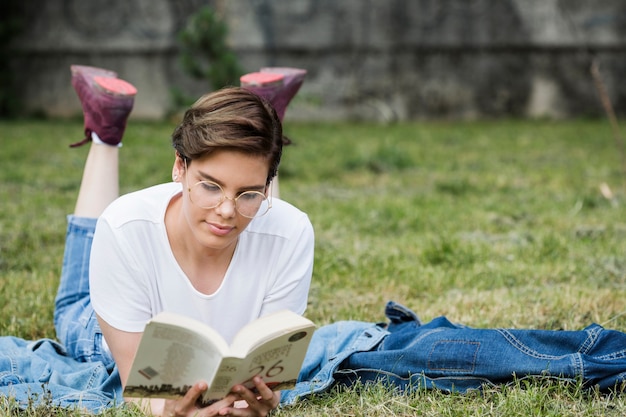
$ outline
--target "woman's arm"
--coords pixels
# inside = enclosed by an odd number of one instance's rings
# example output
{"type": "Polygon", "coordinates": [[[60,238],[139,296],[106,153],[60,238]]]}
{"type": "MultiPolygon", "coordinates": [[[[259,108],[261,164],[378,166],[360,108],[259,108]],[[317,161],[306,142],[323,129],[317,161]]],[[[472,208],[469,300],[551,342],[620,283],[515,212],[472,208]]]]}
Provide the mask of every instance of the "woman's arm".
{"type": "Polygon", "coordinates": [[[135,355],[137,351],[141,337],[143,333],[125,332],[110,326],[107,322],[97,315],[98,320],[104,337],[119,371],[122,386],[125,387],[135,355]]]}
{"type": "MultiPolygon", "coordinates": [[[[111,326],[104,320],[101,317],[97,316],[98,321],[104,337],[119,371],[122,387],[125,387],[134,358],[136,354],[142,333],[125,332],[117,329],[111,326]]],[[[157,416],[163,415],[165,404],[165,400],[161,399],[141,399],[131,398],[125,400],[136,404],[145,412],[157,416]]]]}

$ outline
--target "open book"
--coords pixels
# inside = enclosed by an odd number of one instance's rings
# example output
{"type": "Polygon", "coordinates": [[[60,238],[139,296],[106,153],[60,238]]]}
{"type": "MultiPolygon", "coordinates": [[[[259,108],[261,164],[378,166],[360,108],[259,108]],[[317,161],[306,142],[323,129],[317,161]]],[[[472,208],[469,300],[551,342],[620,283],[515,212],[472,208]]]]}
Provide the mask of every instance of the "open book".
{"type": "Polygon", "coordinates": [[[195,382],[204,380],[209,386],[202,399],[202,405],[207,405],[224,397],[235,384],[243,384],[250,388],[255,388],[251,380],[256,375],[261,376],[266,384],[274,390],[291,389],[295,384],[315,327],[311,321],[291,311],[284,310],[260,318],[248,324],[238,332],[230,347],[217,332],[199,321],[173,313],[163,312],[151,319],[146,326],[125,387],[124,396],[147,398],[181,398],[195,382]]]}

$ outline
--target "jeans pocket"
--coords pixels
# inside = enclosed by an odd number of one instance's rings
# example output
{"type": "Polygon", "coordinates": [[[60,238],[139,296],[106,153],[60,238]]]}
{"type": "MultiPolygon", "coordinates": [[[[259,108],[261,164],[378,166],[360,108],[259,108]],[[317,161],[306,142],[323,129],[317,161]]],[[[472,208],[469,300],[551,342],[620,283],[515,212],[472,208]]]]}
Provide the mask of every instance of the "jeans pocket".
{"type": "Polygon", "coordinates": [[[453,373],[472,374],[476,367],[476,362],[480,346],[480,342],[463,340],[441,340],[434,343],[428,356],[427,368],[431,371],[439,371],[447,373],[445,374],[453,373]]]}

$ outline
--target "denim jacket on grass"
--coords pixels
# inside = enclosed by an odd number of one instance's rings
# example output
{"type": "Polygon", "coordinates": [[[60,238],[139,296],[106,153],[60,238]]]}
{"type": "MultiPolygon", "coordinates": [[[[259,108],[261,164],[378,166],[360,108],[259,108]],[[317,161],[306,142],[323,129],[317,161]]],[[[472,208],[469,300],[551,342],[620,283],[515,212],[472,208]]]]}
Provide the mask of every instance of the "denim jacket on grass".
{"type": "Polygon", "coordinates": [[[449,392],[463,392],[480,389],[485,385],[508,384],[517,378],[541,376],[571,381],[581,381],[587,387],[596,386],[605,392],[626,381],[626,334],[593,324],[580,331],[561,331],[518,329],[478,329],[452,323],[443,316],[423,325],[414,312],[396,303],[388,302],[385,313],[389,319],[388,325],[357,322],[340,322],[319,328],[311,342],[296,388],[282,393],[281,404],[292,404],[299,398],[324,391],[336,384],[348,386],[354,383],[384,382],[404,392],[419,388],[435,388],[449,392]]]}
{"type": "Polygon", "coordinates": [[[56,342],[48,339],[43,339],[32,342],[10,336],[0,337],[0,396],[13,398],[23,407],[34,405],[56,406],[66,408],[83,408],[95,414],[106,408],[123,403],[120,378],[115,366],[106,367],[100,362],[80,362],[68,356],[64,348],[56,342]]]}

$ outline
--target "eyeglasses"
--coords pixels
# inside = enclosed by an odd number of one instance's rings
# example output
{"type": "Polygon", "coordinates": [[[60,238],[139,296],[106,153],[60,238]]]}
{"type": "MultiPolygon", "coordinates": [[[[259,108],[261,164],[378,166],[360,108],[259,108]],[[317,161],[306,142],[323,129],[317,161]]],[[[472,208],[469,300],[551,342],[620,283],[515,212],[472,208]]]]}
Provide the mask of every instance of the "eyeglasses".
{"type": "MultiPolygon", "coordinates": [[[[189,188],[188,177],[186,179],[189,196],[192,203],[203,209],[211,209],[217,207],[227,199],[233,201],[236,211],[241,215],[247,218],[255,218],[260,217],[266,214],[272,206],[271,201],[267,198],[265,194],[259,191],[245,191],[233,198],[228,197],[220,185],[211,181],[200,181],[189,188]]],[[[187,174],[190,171],[186,170],[187,174]]]]}

